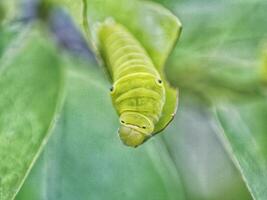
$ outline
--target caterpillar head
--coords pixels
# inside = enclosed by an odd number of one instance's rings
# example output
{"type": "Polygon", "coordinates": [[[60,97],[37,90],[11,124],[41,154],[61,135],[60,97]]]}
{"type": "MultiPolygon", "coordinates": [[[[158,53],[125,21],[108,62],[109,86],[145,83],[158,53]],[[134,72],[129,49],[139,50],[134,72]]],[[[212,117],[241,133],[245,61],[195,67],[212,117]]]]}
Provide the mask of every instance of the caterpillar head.
{"type": "Polygon", "coordinates": [[[143,143],[147,138],[151,136],[154,129],[154,125],[152,121],[150,119],[143,115],[139,113],[133,112],[124,112],[120,117],[120,121],[121,125],[118,132],[121,139],[124,144],[128,146],[135,147],[136,147],[143,143]]]}

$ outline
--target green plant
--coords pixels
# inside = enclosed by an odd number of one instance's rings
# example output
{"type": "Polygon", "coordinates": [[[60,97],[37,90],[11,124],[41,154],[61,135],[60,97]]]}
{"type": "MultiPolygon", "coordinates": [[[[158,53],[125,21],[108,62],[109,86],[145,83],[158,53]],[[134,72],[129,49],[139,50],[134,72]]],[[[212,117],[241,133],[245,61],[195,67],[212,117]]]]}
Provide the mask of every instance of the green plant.
{"type": "Polygon", "coordinates": [[[264,1],[215,1],[179,0],[157,0],[158,4],[152,2],[139,0],[89,0],[80,1],[62,0],[58,1],[48,0],[40,1],[40,5],[35,7],[36,15],[26,22],[21,19],[21,8],[18,2],[12,0],[0,3],[0,8],[6,11],[0,17],[0,179],[0,199],[65,199],[197,199],[209,200],[232,199],[266,199],[267,162],[266,157],[266,93],[264,75],[265,62],[260,56],[264,50],[267,29],[264,25],[267,7],[264,1]],[[103,21],[109,16],[125,26],[138,41],[143,45],[154,62],[159,66],[165,66],[166,79],[180,91],[178,114],[174,120],[163,132],[136,149],[129,149],[122,145],[116,134],[119,123],[109,96],[110,83],[100,66],[101,59],[97,53],[96,38],[96,24],[103,21]],[[173,28],[173,15],[159,4],[166,5],[183,23],[184,30],[179,43],[173,47],[177,37],[177,30],[173,28]],[[76,27],[71,28],[70,15],[76,27]],[[100,61],[96,62],[94,56],[100,61]]]}

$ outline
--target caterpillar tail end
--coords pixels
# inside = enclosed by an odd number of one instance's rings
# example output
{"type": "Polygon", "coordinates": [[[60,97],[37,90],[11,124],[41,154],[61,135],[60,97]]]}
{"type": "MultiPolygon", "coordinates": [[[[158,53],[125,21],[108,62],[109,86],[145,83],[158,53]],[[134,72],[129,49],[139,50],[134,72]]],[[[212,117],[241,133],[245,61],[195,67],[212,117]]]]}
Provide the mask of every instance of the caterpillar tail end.
{"type": "Polygon", "coordinates": [[[147,136],[140,132],[130,127],[129,127],[122,125],[121,126],[118,131],[121,141],[127,146],[133,147],[135,148],[144,143],[144,142],[147,138],[147,136]]]}

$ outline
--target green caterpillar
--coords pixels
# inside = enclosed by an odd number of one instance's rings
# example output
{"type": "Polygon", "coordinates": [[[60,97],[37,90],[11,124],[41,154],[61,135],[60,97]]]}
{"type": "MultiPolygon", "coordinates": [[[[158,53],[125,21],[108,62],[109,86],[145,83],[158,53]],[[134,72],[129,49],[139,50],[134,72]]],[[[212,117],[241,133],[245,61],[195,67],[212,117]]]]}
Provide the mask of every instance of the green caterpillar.
{"type": "Polygon", "coordinates": [[[163,129],[156,128],[158,123],[161,123],[162,113],[166,98],[165,83],[162,79],[160,74],[155,67],[151,59],[146,51],[139,42],[125,27],[111,20],[108,20],[99,26],[98,33],[99,47],[101,55],[107,67],[113,83],[111,90],[111,95],[113,104],[120,118],[120,122],[119,135],[123,143],[129,146],[136,147],[140,145],[150,137],[163,129]]]}

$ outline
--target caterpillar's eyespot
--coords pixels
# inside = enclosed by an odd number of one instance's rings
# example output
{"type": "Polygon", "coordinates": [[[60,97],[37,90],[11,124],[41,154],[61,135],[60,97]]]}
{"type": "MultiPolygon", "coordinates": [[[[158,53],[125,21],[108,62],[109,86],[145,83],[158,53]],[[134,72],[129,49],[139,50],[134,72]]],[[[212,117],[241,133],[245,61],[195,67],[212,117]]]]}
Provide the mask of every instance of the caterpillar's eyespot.
{"type": "Polygon", "coordinates": [[[160,85],[162,82],[162,80],[159,79],[158,82],[160,85]]]}
{"type": "Polygon", "coordinates": [[[141,128],[146,129],[146,127],[144,126],[141,128]]]}
{"type": "Polygon", "coordinates": [[[122,121],[120,122],[123,124],[126,122],[122,121]]]}
{"type": "Polygon", "coordinates": [[[113,92],[114,91],[114,87],[113,86],[110,88],[110,92],[113,92]]]}

